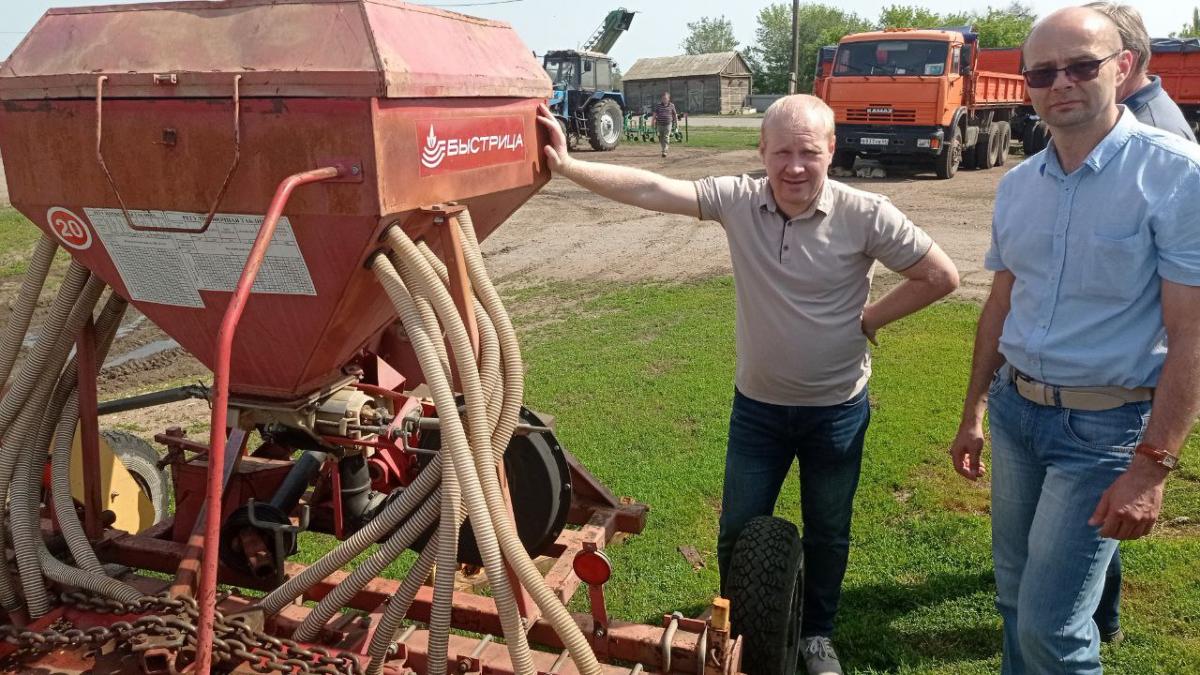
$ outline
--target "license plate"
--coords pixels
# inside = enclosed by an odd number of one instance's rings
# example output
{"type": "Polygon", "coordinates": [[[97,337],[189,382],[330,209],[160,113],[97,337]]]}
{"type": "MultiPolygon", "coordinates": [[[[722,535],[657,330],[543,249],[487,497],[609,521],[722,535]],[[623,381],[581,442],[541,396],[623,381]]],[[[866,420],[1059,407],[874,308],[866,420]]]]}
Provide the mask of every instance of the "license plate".
{"type": "Polygon", "coordinates": [[[880,138],[864,137],[860,139],[860,143],[864,145],[888,145],[889,141],[887,138],[880,138]]]}

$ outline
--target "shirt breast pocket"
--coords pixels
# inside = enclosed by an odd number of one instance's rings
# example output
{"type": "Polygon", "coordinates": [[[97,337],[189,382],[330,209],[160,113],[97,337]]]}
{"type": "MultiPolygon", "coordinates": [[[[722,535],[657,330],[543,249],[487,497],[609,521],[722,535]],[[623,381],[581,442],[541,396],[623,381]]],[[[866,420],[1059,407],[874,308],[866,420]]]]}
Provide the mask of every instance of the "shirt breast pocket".
{"type": "Polygon", "coordinates": [[[1087,249],[1081,261],[1085,266],[1083,271],[1082,291],[1089,296],[1113,300],[1130,301],[1144,291],[1147,271],[1151,264],[1152,252],[1147,233],[1140,231],[1130,236],[1117,239],[1095,234],[1086,237],[1087,249]]]}

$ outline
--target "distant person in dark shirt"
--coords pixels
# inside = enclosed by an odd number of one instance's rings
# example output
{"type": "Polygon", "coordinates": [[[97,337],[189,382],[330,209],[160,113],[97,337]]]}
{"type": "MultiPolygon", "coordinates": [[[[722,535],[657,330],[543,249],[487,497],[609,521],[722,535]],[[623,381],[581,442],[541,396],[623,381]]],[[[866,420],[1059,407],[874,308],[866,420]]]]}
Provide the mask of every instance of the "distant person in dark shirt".
{"type": "Polygon", "coordinates": [[[1163,89],[1160,78],[1147,72],[1151,57],[1150,39],[1139,12],[1134,7],[1108,2],[1093,2],[1086,5],[1107,15],[1117,26],[1124,47],[1135,55],[1134,72],[1117,90],[1117,100],[1131,111],[1140,122],[1176,134],[1194,142],[1196,138],[1182,111],[1163,89]]]}
{"type": "Polygon", "coordinates": [[[673,125],[678,121],[678,113],[671,100],[669,92],[663,92],[660,103],[654,105],[654,115],[662,157],[666,157],[673,125]]]}

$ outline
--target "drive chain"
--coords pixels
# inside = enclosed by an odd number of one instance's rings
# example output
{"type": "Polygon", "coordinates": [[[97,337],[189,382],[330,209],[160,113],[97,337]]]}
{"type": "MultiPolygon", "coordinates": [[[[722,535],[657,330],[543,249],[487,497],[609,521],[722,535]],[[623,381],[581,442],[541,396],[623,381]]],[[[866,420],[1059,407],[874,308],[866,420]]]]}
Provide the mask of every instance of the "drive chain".
{"type": "MultiPolygon", "coordinates": [[[[19,648],[20,652],[35,653],[92,645],[99,646],[112,641],[137,647],[155,636],[180,643],[179,653],[189,653],[194,658],[197,640],[198,605],[194,599],[186,597],[146,596],[134,603],[125,603],[80,592],[65,592],[60,595],[63,602],[76,608],[100,614],[142,615],[135,619],[84,629],[75,628],[66,619],[59,619],[45,629],[36,631],[9,625],[0,625],[0,639],[19,648]]],[[[218,610],[214,616],[213,662],[229,664],[244,662],[254,672],[326,675],[362,675],[362,666],[355,658],[333,652],[320,646],[304,646],[290,639],[276,637],[255,629],[239,618],[228,619],[218,610]]]]}

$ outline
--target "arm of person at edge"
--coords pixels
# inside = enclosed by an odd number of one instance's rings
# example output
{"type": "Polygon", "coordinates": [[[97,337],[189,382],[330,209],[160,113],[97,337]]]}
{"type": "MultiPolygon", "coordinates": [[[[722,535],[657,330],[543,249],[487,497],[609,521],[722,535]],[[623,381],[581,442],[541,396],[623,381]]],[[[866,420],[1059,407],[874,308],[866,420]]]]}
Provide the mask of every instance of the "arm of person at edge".
{"type": "Polygon", "coordinates": [[[977,327],[974,345],[971,372],[959,428],[950,450],[953,467],[957,473],[969,480],[975,481],[987,471],[981,458],[984,445],[983,422],[986,408],[989,385],[995,373],[1005,362],[999,351],[999,341],[1006,318],[1010,310],[1011,293],[1016,278],[1009,270],[994,273],[991,290],[982,310],[977,327]]]}
{"type": "Polygon", "coordinates": [[[876,333],[881,328],[923,308],[954,291],[959,285],[959,276],[955,266],[947,254],[934,242],[928,251],[918,262],[898,272],[906,278],[876,302],[864,307],[862,319],[862,331],[872,344],[877,344],[876,333]]]}
{"type": "Polygon", "coordinates": [[[597,194],[619,202],[654,211],[700,218],[700,211],[694,182],[669,178],[652,172],[636,168],[582,161],[570,157],[561,127],[545,105],[540,105],[537,120],[546,128],[550,143],[543,148],[547,163],[554,174],[560,175],[597,194]]]}
{"type": "MultiPolygon", "coordinates": [[[[1144,443],[1178,456],[1200,410],[1200,287],[1188,286],[1163,280],[1162,285],[1162,313],[1169,347],[1155,393],[1149,422],[1143,438],[1144,443]]],[[[1167,471],[1152,458],[1136,453],[1128,468],[1104,493],[1088,524],[1100,527],[1100,536],[1121,540],[1138,538],[1150,532],[1160,513],[1167,471]]]]}

